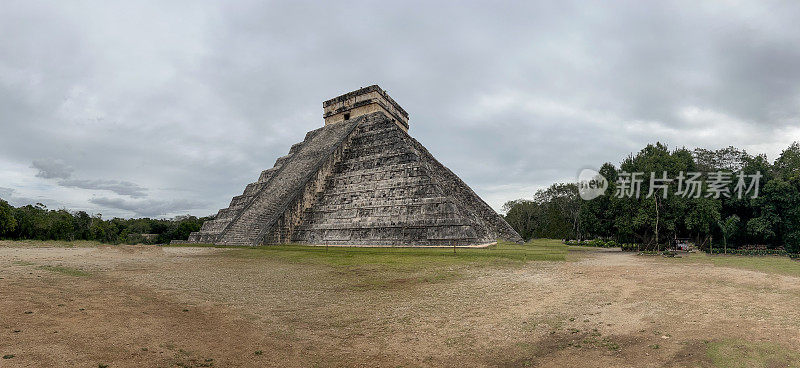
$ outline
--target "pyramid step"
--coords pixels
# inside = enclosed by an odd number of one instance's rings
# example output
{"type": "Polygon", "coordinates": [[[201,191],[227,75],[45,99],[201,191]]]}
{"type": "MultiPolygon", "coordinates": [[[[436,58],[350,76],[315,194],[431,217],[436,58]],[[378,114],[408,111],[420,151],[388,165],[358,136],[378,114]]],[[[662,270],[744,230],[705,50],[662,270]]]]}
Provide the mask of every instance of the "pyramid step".
{"type": "Polygon", "coordinates": [[[274,166],[276,167],[280,167],[284,165],[293,155],[294,154],[287,154],[287,155],[280,157],[276,160],[274,166]]]}
{"type": "Polygon", "coordinates": [[[464,245],[488,243],[501,236],[511,239],[519,238],[510,226],[453,173],[441,164],[420,144],[382,113],[375,113],[336,123],[308,132],[303,142],[292,145],[288,155],[278,158],[274,168],[262,171],[257,182],[247,186],[241,196],[234,197],[228,209],[220,210],[217,219],[192,235],[192,239],[210,239],[219,244],[252,245],[282,241],[290,241],[308,244],[408,245],[418,246],[435,245],[464,245]]]}
{"type": "Polygon", "coordinates": [[[260,183],[265,183],[271,179],[274,175],[280,168],[281,167],[275,167],[265,170],[263,170],[260,175],[258,181],[260,183]]]}
{"type": "Polygon", "coordinates": [[[264,230],[270,229],[291,201],[302,193],[315,170],[319,168],[326,161],[331,159],[330,155],[353,131],[362,119],[351,121],[353,122],[332,125],[310,132],[306,136],[306,140],[296,148],[294,153],[278,159],[275,164],[281,164],[281,169],[275,172],[269,181],[231,223],[221,236],[220,241],[225,243],[238,242],[245,242],[251,244],[259,242],[264,230]]]}

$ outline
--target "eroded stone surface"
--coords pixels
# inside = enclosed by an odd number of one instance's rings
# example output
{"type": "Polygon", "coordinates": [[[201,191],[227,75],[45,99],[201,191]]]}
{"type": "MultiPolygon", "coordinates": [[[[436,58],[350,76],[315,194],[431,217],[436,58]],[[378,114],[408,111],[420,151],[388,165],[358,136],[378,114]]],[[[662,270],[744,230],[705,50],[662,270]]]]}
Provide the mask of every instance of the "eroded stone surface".
{"type": "Polygon", "coordinates": [[[233,198],[228,208],[220,210],[215,219],[205,223],[200,231],[190,235],[188,242],[236,245],[252,245],[289,243],[314,244],[418,246],[486,244],[501,239],[521,241],[520,237],[501,217],[452,172],[440,163],[392,117],[381,111],[358,116],[309,132],[303,142],[293,145],[289,154],[278,159],[274,167],[263,171],[256,182],[247,185],[242,195],[233,198]]]}

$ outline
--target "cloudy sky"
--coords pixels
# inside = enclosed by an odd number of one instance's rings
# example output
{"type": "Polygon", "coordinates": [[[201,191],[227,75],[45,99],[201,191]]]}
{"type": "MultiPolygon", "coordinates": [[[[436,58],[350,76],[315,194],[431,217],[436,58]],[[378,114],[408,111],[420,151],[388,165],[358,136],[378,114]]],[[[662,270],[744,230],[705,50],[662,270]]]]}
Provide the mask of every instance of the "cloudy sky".
{"type": "Polygon", "coordinates": [[[498,210],[506,200],[532,196],[534,191],[555,181],[572,180],[580,168],[618,162],[626,155],[656,140],[675,146],[718,148],[733,145],[755,153],[766,153],[771,161],[800,134],[800,2],[696,2],[544,2],[396,1],[392,2],[138,1],[4,1],[0,12],[0,197],[16,205],[41,202],[50,207],[101,213],[106,217],[205,215],[215,213],[312,129],[322,126],[322,100],[377,82],[410,113],[410,133],[498,210]]]}

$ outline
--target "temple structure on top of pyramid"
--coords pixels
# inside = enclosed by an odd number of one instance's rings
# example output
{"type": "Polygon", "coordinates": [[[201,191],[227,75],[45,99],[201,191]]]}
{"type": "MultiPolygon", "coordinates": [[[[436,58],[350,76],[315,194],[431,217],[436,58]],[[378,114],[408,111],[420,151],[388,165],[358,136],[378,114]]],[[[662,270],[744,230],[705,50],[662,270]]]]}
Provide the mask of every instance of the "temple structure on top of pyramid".
{"type": "Polygon", "coordinates": [[[256,182],[247,185],[241,195],[233,197],[228,207],[220,210],[214,219],[206,222],[201,230],[190,235],[188,242],[233,245],[262,245],[292,243],[315,245],[412,246],[461,246],[490,244],[499,239],[521,241],[520,236],[499,215],[452,172],[435,159],[421,144],[409,135],[408,113],[377,85],[372,85],[323,102],[325,126],[307,133],[303,141],[292,146],[287,155],[277,159],[273,167],[263,171],[256,182]]]}

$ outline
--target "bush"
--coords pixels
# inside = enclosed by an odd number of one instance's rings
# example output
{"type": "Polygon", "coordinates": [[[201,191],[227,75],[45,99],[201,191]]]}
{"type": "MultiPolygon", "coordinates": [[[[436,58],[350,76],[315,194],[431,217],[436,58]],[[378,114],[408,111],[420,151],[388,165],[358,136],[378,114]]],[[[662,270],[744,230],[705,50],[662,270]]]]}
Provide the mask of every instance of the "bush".
{"type": "Polygon", "coordinates": [[[710,254],[728,254],[734,255],[755,256],[765,256],[769,255],[782,256],[791,256],[792,254],[784,250],[776,249],[761,249],[757,250],[737,249],[728,249],[726,253],[723,248],[714,247],[710,254]]]}
{"type": "Polygon", "coordinates": [[[564,244],[572,246],[585,246],[590,247],[611,248],[620,247],[626,250],[624,246],[632,246],[634,251],[636,248],[636,244],[627,244],[619,243],[613,240],[593,239],[591,240],[585,240],[581,241],[575,240],[565,240],[564,244]]]}
{"type": "Polygon", "coordinates": [[[786,235],[785,242],[785,246],[787,251],[791,253],[800,253],[800,231],[796,231],[786,235]]]}

